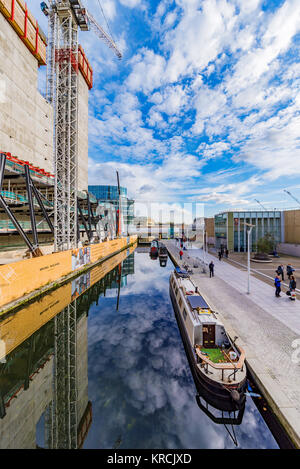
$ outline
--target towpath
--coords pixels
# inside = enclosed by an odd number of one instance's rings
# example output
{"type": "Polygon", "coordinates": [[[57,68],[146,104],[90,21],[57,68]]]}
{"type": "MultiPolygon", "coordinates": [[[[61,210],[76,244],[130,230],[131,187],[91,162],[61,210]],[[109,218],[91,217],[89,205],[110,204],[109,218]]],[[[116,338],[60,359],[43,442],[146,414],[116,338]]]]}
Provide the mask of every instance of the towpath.
{"type": "MultiPolygon", "coordinates": [[[[192,279],[213,309],[218,311],[231,337],[238,336],[237,344],[244,348],[247,359],[247,363],[259,386],[267,399],[270,406],[279,419],[296,446],[300,449],[300,300],[293,302],[283,293],[281,298],[275,298],[275,288],[258,279],[251,275],[251,286],[249,296],[247,292],[247,273],[229,264],[219,260],[206,252],[205,257],[207,265],[212,259],[215,265],[215,274],[214,278],[209,278],[208,267],[205,275],[201,268],[194,268],[192,279]]],[[[201,249],[191,249],[184,252],[182,261],[179,260],[179,251],[173,239],[165,242],[170,255],[180,265],[186,262],[193,268],[193,258],[203,258],[203,253],[201,249]]]]}

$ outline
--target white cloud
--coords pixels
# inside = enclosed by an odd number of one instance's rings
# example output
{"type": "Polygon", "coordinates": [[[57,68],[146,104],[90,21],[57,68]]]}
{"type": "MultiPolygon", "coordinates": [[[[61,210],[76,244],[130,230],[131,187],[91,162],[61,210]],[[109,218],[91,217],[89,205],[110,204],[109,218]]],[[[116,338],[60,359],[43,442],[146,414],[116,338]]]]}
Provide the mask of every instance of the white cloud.
{"type": "Polygon", "coordinates": [[[163,56],[156,54],[151,50],[144,48],[141,52],[134,56],[131,62],[133,66],[132,71],[128,77],[127,82],[128,88],[133,91],[142,91],[146,94],[150,92],[154,89],[159,87],[162,83],[164,72],[166,62],[163,56]]]}
{"type": "Polygon", "coordinates": [[[127,7],[130,8],[134,8],[141,5],[141,0],[119,0],[122,5],[127,7]]]}

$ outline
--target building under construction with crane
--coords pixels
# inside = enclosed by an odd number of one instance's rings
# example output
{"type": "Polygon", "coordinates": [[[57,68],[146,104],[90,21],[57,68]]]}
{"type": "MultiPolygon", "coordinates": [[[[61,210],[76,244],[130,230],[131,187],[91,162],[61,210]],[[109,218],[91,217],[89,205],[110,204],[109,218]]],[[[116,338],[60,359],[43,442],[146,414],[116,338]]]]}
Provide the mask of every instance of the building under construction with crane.
{"type": "Polygon", "coordinates": [[[98,202],[94,195],[88,192],[88,107],[89,91],[93,86],[93,71],[83,49],[78,43],[78,32],[91,30],[121,59],[121,54],[113,40],[102,28],[79,0],[52,0],[41,3],[41,13],[46,15],[48,22],[47,36],[43,31],[23,0],[0,0],[0,263],[4,269],[8,264],[18,271],[18,264],[24,257],[35,258],[41,263],[46,263],[52,268],[55,263],[49,257],[61,252],[70,254],[66,267],[61,272],[54,272],[42,282],[50,282],[71,271],[119,251],[132,242],[131,237],[122,237],[119,209],[109,216],[109,230],[103,232],[103,219],[106,215],[97,209],[98,202]],[[43,65],[47,67],[46,91],[43,96],[38,89],[38,71],[43,65]],[[116,231],[111,230],[112,222],[116,231]]]}

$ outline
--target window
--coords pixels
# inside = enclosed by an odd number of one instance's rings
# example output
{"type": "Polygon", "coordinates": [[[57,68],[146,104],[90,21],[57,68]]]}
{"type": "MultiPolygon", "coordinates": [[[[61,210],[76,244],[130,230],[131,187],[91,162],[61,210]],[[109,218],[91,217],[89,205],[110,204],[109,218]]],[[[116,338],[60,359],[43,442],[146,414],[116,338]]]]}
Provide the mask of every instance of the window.
{"type": "Polygon", "coordinates": [[[184,320],[186,320],[187,314],[186,309],[185,311],[185,307],[183,310],[183,314],[184,320]]]}
{"type": "Polygon", "coordinates": [[[178,293],[178,288],[176,286],[175,288],[175,293],[176,297],[178,293]]]}
{"type": "Polygon", "coordinates": [[[181,309],[182,304],[182,300],[180,297],[179,302],[179,306],[181,309]]]}

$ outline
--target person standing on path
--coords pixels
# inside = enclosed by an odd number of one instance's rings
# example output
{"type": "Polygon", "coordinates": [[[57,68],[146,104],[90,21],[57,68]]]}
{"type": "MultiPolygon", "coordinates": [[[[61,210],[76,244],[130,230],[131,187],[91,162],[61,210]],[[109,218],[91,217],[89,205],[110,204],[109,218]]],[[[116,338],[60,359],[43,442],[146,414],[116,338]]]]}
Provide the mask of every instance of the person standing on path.
{"type": "Polygon", "coordinates": [[[218,255],[219,259],[219,261],[221,261],[222,255],[220,251],[219,251],[218,255]]]}
{"type": "Polygon", "coordinates": [[[281,295],[280,296],[281,288],[281,282],[279,276],[280,275],[276,275],[275,279],[274,280],[274,285],[276,289],[275,291],[275,295],[276,297],[280,297],[281,295]]]}
{"type": "Polygon", "coordinates": [[[228,258],[229,251],[227,250],[229,249],[226,249],[225,254],[226,258],[228,258]]]}
{"type": "Polygon", "coordinates": [[[180,260],[182,260],[183,253],[182,248],[179,253],[180,257],[180,260]]]}
{"type": "Polygon", "coordinates": [[[284,281],[284,269],[283,265],[282,265],[278,266],[276,273],[277,273],[277,274],[282,276],[282,281],[284,281]]]}
{"type": "Polygon", "coordinates": [[[210,278],[213,277],[214,277],[214,264],[212,260],[209,265],[210,274],[210,278]]]}
{"type": "Polygon", "coordinates": [[[291,274],[289,286],[290,291],[295,291],[296,289],[296,281],[294,276],[292,275],[291,274]]]}

